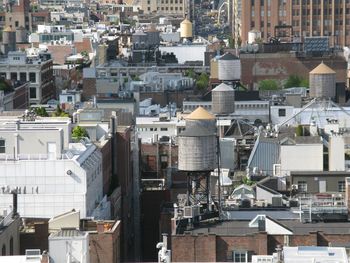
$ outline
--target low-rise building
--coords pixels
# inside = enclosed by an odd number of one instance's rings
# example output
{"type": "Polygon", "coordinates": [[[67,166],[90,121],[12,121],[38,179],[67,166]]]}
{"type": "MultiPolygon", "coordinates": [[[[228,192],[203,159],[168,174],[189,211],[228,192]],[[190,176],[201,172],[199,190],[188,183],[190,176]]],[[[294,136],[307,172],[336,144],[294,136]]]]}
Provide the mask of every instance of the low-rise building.
{"type": "Polygon", "coordinates": [[[52,60],[49,53],[43,53],[33,50],[34,54],[29,54],[19,51],[9,52],[7,58],[0,60],[0,77],[8,80],[24,82],[29,82],[29,104],[38,104],[47,102],[50,99],[55,98],[56,94],[54,85],[52,64],[52,60]]]}
{"type": "MultiPolygon", "coordinates": [[[[95,145],[86,140],[78,143],[71,143],[71,124],[69,118],[41,118],[31,119],[25,115],[23,120],[13,117],[3,117],[0,121],[2,123],[0,131],[1,143],[0,152],[0,166],[3,171],[0,175],[0,183],[1,187],[0,196],[2,207],[8,207],[12,202],[12,196],[8,193],[15,188],[18,192],[18,210],[22,217],[49,218],[72,209],[79,210],[83,218],[93,215],[96,208],[102,202],[103,196],[102,155],[95,145]]],[[[103,218],[108,217],[109,211],[101,216],[103,218]]]]}
{"type": "Polygon", "coordinates": [[[178,135],[185,127],[185,120],[180,120],[176,118],[167,119],[167,118],[163,119],[160,117],[136,117],[136,128],[139,137],[143,143],[150,143],[155,142],[163,137],[169,138],[170,137],[174,137],[178,135]]]}

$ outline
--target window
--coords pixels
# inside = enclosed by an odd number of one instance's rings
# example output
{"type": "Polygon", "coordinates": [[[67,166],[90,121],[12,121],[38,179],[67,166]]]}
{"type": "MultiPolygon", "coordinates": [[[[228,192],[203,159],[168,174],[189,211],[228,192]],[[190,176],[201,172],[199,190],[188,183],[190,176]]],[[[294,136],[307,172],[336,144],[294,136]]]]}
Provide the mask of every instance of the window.
{"type": "Polygon", "coordinates": [[[13,245],[14,247],[13,241],[13,237],[11,237],[10,240],[10,255],[14,255],[14,250],[13,252],[14,248],[13,245]]]}
{"type": "Polygon", "coordinates": [[[68,102],[72,102],[73,100],[72,96],[67,96],[67,100],[68,102]]]}
{"type": "Polygon", "coordinates": [[[250,253],[247,252],[249,251],[233,251],[233,262],[237,262],[235,263],[242,262],[251,262],[251,257],[250,253]]]}
{"type": "Polygon", "coordinates": [[[27,80],[27,74],[25,72],[21,72],[20,75],[20,81],[22,82],[26,82],[27,80]]]}
{"type": "Polygon", "coordinates": [[[345,181],[338,181],[338,192],[345,192],[345,181]]]}
{"type": "Polygon", "coordinates": [[[5,140],[4,139],[0,139],[0,153],[5,153],[5,140]]]}
{"type": "Polygon", "coordinates": [[[36,93],[36,88],[34,87],[30,87],[30,98],[33,99],[37,98],[36,93]]]}
{"type": "Polygon", "coordinates": [[[298,181],[298,191],[301,192],[307,192],[307,182],[305,181],[298,181]]]}
{"type": "Polygon", "coordinates": [[[37,82],[36,81],[36,73],[34,72],[30,72],[29,75],[29,81],[33,83],[37,82]]]}
{"type": "Polygon", "coordinates": [[[168,128],[164,128],[164,127],[159,130],[163,131],[168,131],[168,128]]]}
{"type": "Polygon", "coordinates": [[[17,79],[17,73],[15,72],[11,72],[10,75],[10,79],[16,81],[17,79]]]}
{"type": "Polygon", "coordinates": [[[6,247],[4,244],[2,247],[2,256],[5,256],[6,254],[6,247]]]}
{"type": "Polygon", "coordinates": [[[286,115],[286,109],[279,109],[278,112],[278,116],[281,117],[285,117],[286,115]]]}

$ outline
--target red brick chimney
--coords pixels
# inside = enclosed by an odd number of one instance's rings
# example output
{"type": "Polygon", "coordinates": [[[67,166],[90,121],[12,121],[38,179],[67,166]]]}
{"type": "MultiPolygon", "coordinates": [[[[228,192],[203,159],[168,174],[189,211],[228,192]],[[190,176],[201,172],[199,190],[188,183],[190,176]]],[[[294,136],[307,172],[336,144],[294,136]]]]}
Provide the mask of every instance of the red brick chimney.
{"type": "Polygon", "coordinates": [[[104,222],[100,221],[99,221],[97,222],[96,223],[96,228],[98,233],[104,233],[105,228],[104,227],[104,222]]]}
{"type": "Polygon", "coordinates": [[[41,263],[49,263],[49,256],[47,251],[45,250],[44,249],[42,256],[41,263]]]}

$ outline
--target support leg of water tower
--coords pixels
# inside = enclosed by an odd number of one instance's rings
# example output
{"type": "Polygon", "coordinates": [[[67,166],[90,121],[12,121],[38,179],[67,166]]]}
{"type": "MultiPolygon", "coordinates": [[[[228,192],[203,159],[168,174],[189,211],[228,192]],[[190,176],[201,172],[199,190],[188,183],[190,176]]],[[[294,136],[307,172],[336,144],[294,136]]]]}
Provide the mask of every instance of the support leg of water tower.
{"type": "Polygon", "coordinates": [[[190,205],[190,197],[192,188],[191,184],[191,180],[190,173],[188,173],[187,176],[187,201],[186,205],[190,205]]]}
{"type": "Polygon", "coordinates": [[[207,174],[206,179],[206,192],[207,202],[206,213],[210,212],[210,208],[209,210],[210,204],[210,174],[207,174]]]}

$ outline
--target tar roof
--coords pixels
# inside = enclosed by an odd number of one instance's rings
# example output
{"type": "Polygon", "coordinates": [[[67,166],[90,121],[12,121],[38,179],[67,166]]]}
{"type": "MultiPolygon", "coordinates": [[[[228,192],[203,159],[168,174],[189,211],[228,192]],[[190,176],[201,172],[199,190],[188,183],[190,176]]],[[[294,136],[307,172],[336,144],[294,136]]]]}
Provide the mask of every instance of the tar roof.
{"type": "MultiPolygon", "coordinates": [[[[228,221],[223,221],[214,223],[210,223],[204,224],[199,227],[189,231],[192,234],[211,234],[233,236],[238,236],[256,233],[258,232],[258,228],[253,227],[249,227],[250,220],[230,220],[228,221]]],[[[303,223],[297,220],[273,220],[289,229],[296,235],[303,235],[318,231],[327,234],[350,234],[350,222],[342,222],[326,223],[322,222],[318,223],[303,223]]]]}
{"type": "Polygon", "coordinates": [[[73,228],[64,228],[59,231],[55,233],[53,233],[51,237],[78,237],[85,236],[85,233],[77,229],[73,228]]]}

